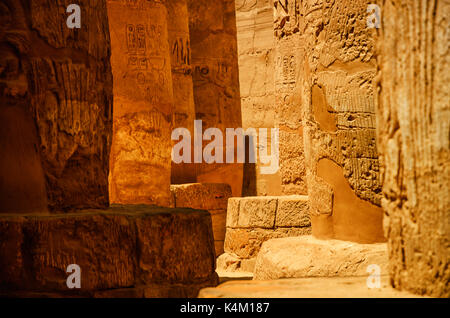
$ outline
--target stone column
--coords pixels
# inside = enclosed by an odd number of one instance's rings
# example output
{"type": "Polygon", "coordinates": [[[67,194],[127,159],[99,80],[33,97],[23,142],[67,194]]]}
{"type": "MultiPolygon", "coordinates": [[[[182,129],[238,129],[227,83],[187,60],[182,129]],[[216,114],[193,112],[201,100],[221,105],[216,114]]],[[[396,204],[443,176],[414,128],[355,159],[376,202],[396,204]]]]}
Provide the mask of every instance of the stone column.
{"type": "Polygon", "coordinates": [[[276,125],[280,130],[279,142],[280,164],[280,170],[282,193],[286,195],[295,194],[307,194],[307,189],[305,161],[303,145],[303,132],[301,108],[300,92],[297,88],[297,82],[300,69],[299,63],[304,54],[304,44],[299,27],[300,27],[300,0],[273,0],[275,50],[274,48],[275,69],[275,121],[276,125]]]}
{"type": "Polygon", "coordinates": [[[376,30],[367,28],[367,8],[371,1],[366,0],[348,0],[336,2],[304,0],[300,7],[300,39],[304,46],[300,75],[299,90],[303,114],[305,154],[308,186],[312,218],[313,235],[320,238],[331,238],[366,243],[384,241],[382,226],[383,211],[380,207],[381,191],[375,124],[375,93],[373,87],[373,83],[377,70],[377,65],[374,53],[376,30]]]}
{"type": "MultiPolygon", "coordinates": [[[[193,141],[194,133],[195,108],[193,90],[189,26],[189,20],[186,0],[167,0],[168,20],[168,29],[169,45],[171,57],[172,75],[174,103],[173,120],[173,128],[186,128],[190,131],[191,141],[193,141]]],[[[173,184],[192,183],[196,182],[196,173],[194,163],[189,164],[185,163],[176,164],[172,161],[171,182],[173,184]]],[[[191,163],[193,157],[191,152],[191,163]]]]}
{"type": "MultiPolygon", "coordinates": [[[[194,96],[196,111],[196,120],[203,120],[203,131],[211,127],[218,128],[223,132],[224,138],[223,146],[225,149],[225,128],[237,128],[242,126],[238,68],[235,8],[235,0],[188,0],[188,6],[190,19],[189,24],[191,42],[194,89],[194,96]]],[[[226,183],[232,187],[233,196],[240,196],[242,192],[243,164],[237,163],[231,164],[223,163],[211,164],[201,163],[198,168],[197,182],[226,183]]]]}
{"type": "MultiPolygon", "coordinates": [[[[273,0],[255,0],[251,1],[239,0],[236,3],[236,10],[239,71],[242,112],[242,124],[244,129],[251,128],[265,128],[270,129],[275,127],[275,117],[277,110],[277,106],[275,102],[274,71],[275,73],[274,56],[273,15],[273,0]]],[[[256,195],[281,195],[281,179],[279,173],[266,175],[260,173],[260,165],[258,161],[254,164],[247,162],[244,166],[244,176],[243,195],[247,196],[256,195]]],[[[268,142],[270,148],[270,140],[268,142]]]]}
{"type": "Polygon", "coordinates": [[[47,206],[52,210],[65,210],[81,208],[104,208],[109,205],[108,192],[108,162],[112,130],[112,77],[109,59],[110,55],[109,35],[105,1],[78,0],[81,17],[80,28],[69,28],[66,22],[70,14],[65,12],[71,1],[33,0],[20,1],[6,0],[0,3],[1,24],[0,29],[0,147],[2,151],[0,162],[0,212],[46,212],[47,206]]]}
{"type": "Polygon", "coordinates": [[[165,5],[159,1],[150,1],[138,0],[130,1],[122,0],[118,1],[108,0],[108,14],[110,26],[112,53],[111,62],[114,79],[114,132],[110,166],[111,170],[110,185],[111,202],[128,204],[143,203],[170,206],[170,198],[171,141],[173,102],[172,80],[167,28],[167,13],[165,5]]]}
{"type": "Polygon", "coordinates": [[[432,296],[450,297],[450,268],[449,264],[450,250],[450,147],[449,142],[450,120],[449,94],[450,90],[450,74],[448,70],[450,63],[449,40],[450,2],[442,0],[431,1],[421,0],[398,0],[394,1],[378,1],[382,8],[382,19],[380,45],[381,82],[379,86],[381,92],[378,114],[378,140],[383,170],[383,195],[382,204],[386,213],[384,230],[388,239],[391,281],[394,287],[432,296]]]}

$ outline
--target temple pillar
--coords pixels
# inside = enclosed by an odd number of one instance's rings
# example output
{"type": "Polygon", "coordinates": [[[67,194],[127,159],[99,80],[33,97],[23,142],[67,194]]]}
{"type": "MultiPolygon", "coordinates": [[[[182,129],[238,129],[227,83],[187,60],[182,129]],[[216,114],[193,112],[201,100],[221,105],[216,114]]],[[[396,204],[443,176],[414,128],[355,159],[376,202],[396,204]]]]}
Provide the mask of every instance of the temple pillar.
{"type": "Polygon", "coordinates": [[[376,121],[375,110],[376,93],[373,84],[377,71],[377,64],[374,50],[377,31],[367,27],[367,8],[371,1],[364,0],[335,2],[319,1],[303,1],[298,8],[298,25],[301,35],[299,39],[303,47],[301,55],[298,92],[303,114],[304,150],[311,211],[313,235],[319,238],[331,238],[362,243],[372,243],[385,241],[382,228],[381,187],[375,125],[376,121]]]}
{"type": "MultiPolygon", "coordinates": [[[[186,128],[190,131],[191,146],[193,146],[195,111],[191,60],[190,37],[189,32],[189,20],[187,4],[187,0],[167,0],[168,20],[168,32],[171,61],[174,105],[173,116],[173,128],[186,128]]],[[[191,151],[191,163],[174,163],[172,160],[171,183],[175,184],[192,183],[196,182],[196,168],[193,162],[193,154],[191,151]]]]}
{"type": "Polygon", "coordinates": [[[379,1],[382,11],[379,63],[381,67],[378,86],[380,94],[378,109],[378,139],[383,181],[382,204],[385,211],[384,230],[388,240],[391,284],[396,288],[437,297],[450,297],[450,288],[448,283],[450,278],[449,258],[450,252],[450,198],[448,193],[450,186],[450,157],[449,134],[450,129],[449,96],[450,75],[448,71],[450,60],[448,38],[450,5],[447,1],[398,0],[394,1],[379,1]]]}
{"type": "Polygon", "coordinates": [[[119,1],[107,0],[112,50],[111,63],[114,80],[114,110],[113,141],[110,160],[110,194],[112,203],[133,204],[141,203],[171,206],[170,184],[171,158],[171,142],[173,103],[172,75],[167,26],[167,11],[163,2],[138,0],[132,1],[119,1]]]}
{"type": "MultiPolygon", "coordinates": [[[[232,147],[225,144],[225,136],[226,128],[237,128],[242,127],[237,50],[235,4],[234,0],[217,1],[205,0],[189,0],[188,4],[194,90],[194,95],[196,114],[196,119],[203,121],[203,131],[209,128],[219,128],[223,134],[224,163],[218,163],[208,164],[204,162],[198,164],[197,175],[197,181],[204,183],[228,183],[232,188],[233,196],[241,196],[242,192],[243,168],[243,163],[225,163],[226,147],[232,147]]],[[[205,146],[210,142],[204,142],[205,146]]]]}

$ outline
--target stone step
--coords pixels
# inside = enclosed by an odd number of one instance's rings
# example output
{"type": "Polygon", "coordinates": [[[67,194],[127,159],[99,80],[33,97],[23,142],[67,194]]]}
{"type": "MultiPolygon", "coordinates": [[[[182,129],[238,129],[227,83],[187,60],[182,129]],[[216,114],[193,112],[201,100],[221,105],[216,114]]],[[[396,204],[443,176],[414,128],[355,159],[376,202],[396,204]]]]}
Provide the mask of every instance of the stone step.
{"type": "Polygon", "coordinates": [[[31,215],[1,215],[0,220],[0,293],[23,295],[30,295],[34,293],[47,293],[70,297],[83,296],[107,297],[111,295],[124,293],[152,297],[195,297],[201,287],[217,285],[218,279],[215,269],[215,256],[210,213],[202,210],[161,208],[142,205],[123,205],[111,207],[107,210],[87,210],[69,214],[31,215]],[[66,271],[69,264],[77,264],[81,269],[81,289],[69,289],[66,284],[69,275],[66,271]]]}
{"type": "Polygon", "coordinates": [[[338,276],[342,277],[359,276],[368,277],[373,269],[369,265],[374,265],[379,271],[376,275],[388,275],[388,256],[386,243],[366,244],[360,244],[352,242],[335,240],[321,240],[317,239],[312,236],[301,236],[276,239],[272,239],[264,242],[257,257],[254,272],[254,280],[270,280],[284,278],[325,277],[333,277],[338,276]]]}

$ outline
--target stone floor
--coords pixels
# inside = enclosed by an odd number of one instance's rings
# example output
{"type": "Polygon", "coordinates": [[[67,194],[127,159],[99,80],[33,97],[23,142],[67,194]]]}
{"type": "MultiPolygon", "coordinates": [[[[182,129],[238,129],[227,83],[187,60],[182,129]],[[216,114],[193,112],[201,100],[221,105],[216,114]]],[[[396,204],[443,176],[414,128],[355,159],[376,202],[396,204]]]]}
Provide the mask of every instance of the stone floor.
{"type": "MultiPolygon", "coordinates": [[[[200,298],[418,298],[419,296],[407,292],[394,290],[389,284],[389,280],[388,276],[381,276],[381,288],[369,289],[367,286],[367,277],[319,277],[288,279],[282,279],[266,281],[246,280],[230,280],[214,288],[206,288],[201,290],[198,296],[200,298]]],[[[223,276],[221,276],[221,282],[227,279],[223,276]]],[[[249,278],[245,275],[244,278],[249,278]]],[[[223,275],[223,273],[218,274],[223,275]]]]}

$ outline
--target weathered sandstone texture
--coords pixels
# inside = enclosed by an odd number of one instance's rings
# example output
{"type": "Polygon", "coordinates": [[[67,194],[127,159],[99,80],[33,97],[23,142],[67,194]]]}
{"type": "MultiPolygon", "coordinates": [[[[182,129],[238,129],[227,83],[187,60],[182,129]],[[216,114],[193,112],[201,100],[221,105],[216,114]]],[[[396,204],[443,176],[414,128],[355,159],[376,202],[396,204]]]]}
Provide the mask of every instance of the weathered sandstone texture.
{"type": "Polygon", "coordinates": [[[173,197],[174,207],[179,208],[189,208],[207,210],[211,215],[216,257],[222,254],[224,250],[224,243],[226,227],[227,207],[227,201],[232,196],[231,187],[227,184],[207,184],[193,183],[195,184],[172,185],[170,187],[173,197]]]}
{"type": "MultiPolygon", "coordinates": [[[[226,128],[237,128],[242,126],[238,68],[236,29],[235,0],[214,1],[208,0],[188,0],[189,22],[194,90],[194,95],[196,119],[203,121],[203,131],[209,128],[219,128],[225,136],[226,128]]],[[[234,196],[242,196],[243,167],[242,163],[199,163],[197,171],[197,182],[206,183],[226,183],[230,185],[234,196]]],[[[223,140],[224,160],[225,161],[226,145],[225,140],[223,140]]],[[[204,146],[211,141],[204,141],[204,146]]]]}
{"type": "Polygon", "coordinates": [[[112,130],[112,75],[109,61],[110,51],[107,13],[105,1],[77,1],[83,9],[82,29],[69,29],[66,25],[66,8],[71,1],[32,0],[20,1],[5,0],[0,3],[1,24],[0,29],[0,137],[1,156],[0,163],[0,212],[45,212],[48,206],[51,210],[71,209],[92,207],[99,208],[108,206],[108,161],[112,130]]]}
{"type": "Polygon", "coordinates": [[[382,228],[383,211],[380,207],[381,189],[375,125],[375,95],[373,82],[378,69],[374,51],[376,30],[367,28],[367,8],[370,0],[340,1],[310,1],[298,2],[301,54],[299,78],[297,85],[300,97],[298,101],[302,104],[305,159],[312,220],[313,235],[320,238],[331,238],[366,243],[380,242],[385,241],[382,228]]]}
{"type": "Polygon", "coordinates": [[[388,239],[391,281],[394,287],[432,296],[450,297],[450,195],[450,137],[450,76],[449,69],[450,63],[449,40],[450,2],[441,0],[432,1],[416,0],[399,0],[397,1],[378,1],[383,5],[382,32],[379,61],[381,66],[379,89],[381,91],[378,110],[378,142],[382,166],[383,188],[382,206],[386,212],[384,223],[385,234],[388,239]]]}
{"type": "MultiPolygon", "coordinates": [[[[240,89],[242,116],[242,124],[244,129],[251,128],[275,128],[275,117],[276,111],[274,77],[275,68],[274,59],[273,14],[273,5],[271,0],[236,0],[236,15],[240,89]]],[[[243,196],[268,195],[281,195],[281,180],[279,172],[272,175],[260,174],[260,167],[261,163],[259,159],[254,163],[246,162],[244,166],[243,196]]],[[[269,138],[268,143],[270,148],[271,142],[269,138]]],[[[258,143],[255,137],[254,142],[258,143]]]]}
{"type": "Polygon", "coordinates": [[[246,267],[245,272],[250,266],[245,266],[238,260],[246,260],[245,262],[250,264],[254,263],[253,259],[257,256],[262,244],[269,239],[293,236],[298,236],[311,234],[311,226],[308,203],[308,198],[305,196],[294,196],[271,196],[232,198],[228,199],[227,220],[227,226],[224,251],[229,255],[222,256],[220,263],[227,267],[222,270],[245,270],[241,267],[246,267]]]}
{"type": "Polygon", "coordinates": [[[204,210],[158,208],[141,205],[135,206],[114,206],[106,211],[88,210],[70,214],[43,216],[30,214],[19,216],[5,215],[0,220],[0,294],[25,296],[41,292],[70,297],[85,296],[109,297],[124,295],[128,297],[195,297],[200,287],[216,285],[214,242],[211,230],[211,216],[204,210]],[[68,289],[66,282],[69,275],[66,270],[69,264],[78,264],[81,269],[81,289],[68,289]]]}
{"type": "Polygon", "coordinates": [[[300,61],[304,54],[305,47],[303,34],[300,30],[300,23],[301,13],[305,14],[309,12],[300,7],[309,5],[297,0],[273,0],[273,24],[275,44],[274,49],[274,55],[275,115],[276,126],[280,129],[279,143],[280,163],[280,170],[282,189],[282,194],[286,195],[293,194],[308,194],[307,189],[303,135],[302,114],[300,104],[300,91],[297,87],[300,70],[300,61]]]}
{"type": "MultiPolygon", "coordinates": [[[[189,20],[187,4],[187,0],[167,0],[168,33],[171,62],[174,105],[172,122],[174,128],[187,128],[190,132],[191,140],[193,145],[195,110],[191,61],[190,37],[189,32],[189,20]]],[[[196,169],[191,153],[191,163],[174,163],[172,160],[171,171],[171,184],[179,184],[196,182],[196,169]]],[[[174,144],[179,141],[173,141],[174,144]]]]}
{"type": "Polygon", "coordinates": [[[119,1],[107,0],[112,52],[111,62],[114,79],[114,129],[110,161],[110,194],[112,203],[135,204],[140,203],[170,206],[171,142],[173,102],[172,78],[167,26],[167,10],[162,2],[153,0],[119,1]]]}
{"type": "Polygon", "coordinates": [[[320,277],[349,276],[369,276],[368,267],[373,264],[379,266],[380,270],[380,275],[388,275],[388,256],[386,243],[368,244],[361,244],[347,241],[329,240],[320,240],[310,236],[304,236],[300,237],[292,237],[276,239],[272,239],[263,243],[260,251],[258,254],[254,271],[254,280],[267,280],[285,278],[320,277]]]}

